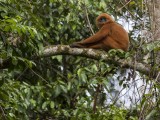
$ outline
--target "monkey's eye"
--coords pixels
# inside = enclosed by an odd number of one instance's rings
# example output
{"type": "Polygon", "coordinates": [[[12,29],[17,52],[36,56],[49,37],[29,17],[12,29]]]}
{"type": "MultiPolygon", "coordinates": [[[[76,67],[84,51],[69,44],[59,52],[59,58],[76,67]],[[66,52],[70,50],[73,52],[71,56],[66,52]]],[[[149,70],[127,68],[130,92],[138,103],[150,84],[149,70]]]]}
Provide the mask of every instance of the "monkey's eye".
{"type": "Polygon", "coordinates": [[[106,22],[107,20],[107,19],[103,17],[101,18],[100,18],[99,22],[106,22]]]}

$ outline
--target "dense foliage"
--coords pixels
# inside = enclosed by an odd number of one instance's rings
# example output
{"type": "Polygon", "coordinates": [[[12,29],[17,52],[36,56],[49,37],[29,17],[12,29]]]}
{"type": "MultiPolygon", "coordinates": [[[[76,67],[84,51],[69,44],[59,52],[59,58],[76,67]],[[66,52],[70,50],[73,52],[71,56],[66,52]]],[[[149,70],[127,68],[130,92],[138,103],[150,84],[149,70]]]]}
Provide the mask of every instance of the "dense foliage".
{"type": "MultiPolygon", "coordinates": [[[[113,15],[116,21],[120,22],[120,20],[130,23],[132,20],[132,29],[129,28],[129,32],[131,41],[130,53],[127,53],[127,56],[135,55],[135,51],[138,52],[143,49],[138,45],[141,38],[139,31],[142,25],[141,19],[143,16],[142,8],[144,7],[141,0],[137,2],[133,1],[127,4],[126,0],[114,1],[116,0],[98,0],[96,1],[88,0],[33,0],[0,0],[0,62],[4,62],[0,67],[0,119],[7,120],[41,120],[43,119],[64,120],[137,120],[142,116],[142,118],[150,119],[150,116],[155,117],[159,116],[158,110],[160,110],[158,107],[153,110],[151,106],[156,103],[149,104],[149,98],[153,99],[152,92],[144,95],[137,103],[127,108],[121,100],[118,100],[121,91],[118,91],[114,89],[115,81],[122,89],[130,87],[130,81],[135,79],[134,71],[118,67],[110,63],[108,64],[102,61],[98,61],[81,57],[62,55],[54,56],[43,58],[39,58],[39,54],[43,50],[45,46],[61,44],[67,44],[86,38],[92,34],[88,25],[87,15],[94,31],[98,31],[95,25],[95,17],[102,12],[106,12],[113,15]],[[143,112],[144,108],[148,108],[143,112]]],[[[146,46],[141,54],[146,55],[149,51],[153,50],[154,47],[146,46]]],[[[142,80],[151,80],[144,75],[138,74],[142,80]]],[[[109,53],[112,57],[116,55],[114,50],[109,53]]],[[[160,87],[155,83],[157,91],[160,87]]],[[[126,57],[123,52],[121,57],[126,57]]],[[[151,88],[152,91],[155,88],[151,88]]]]}

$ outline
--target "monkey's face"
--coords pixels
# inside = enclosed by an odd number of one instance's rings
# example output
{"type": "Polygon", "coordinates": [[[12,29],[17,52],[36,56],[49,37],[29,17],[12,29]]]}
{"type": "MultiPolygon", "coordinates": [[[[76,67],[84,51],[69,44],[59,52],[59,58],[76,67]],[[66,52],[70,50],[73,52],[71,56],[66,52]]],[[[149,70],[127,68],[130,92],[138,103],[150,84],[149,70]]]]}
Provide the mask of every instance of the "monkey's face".
{"type": "Polygon", "coordinates": [[[96,24],[98,28],[100,28],[104,25],[108,23],[114,22],[114,21],[108,14],[104,13],[103,13],[99,15],[96,20],[96,24]]]}

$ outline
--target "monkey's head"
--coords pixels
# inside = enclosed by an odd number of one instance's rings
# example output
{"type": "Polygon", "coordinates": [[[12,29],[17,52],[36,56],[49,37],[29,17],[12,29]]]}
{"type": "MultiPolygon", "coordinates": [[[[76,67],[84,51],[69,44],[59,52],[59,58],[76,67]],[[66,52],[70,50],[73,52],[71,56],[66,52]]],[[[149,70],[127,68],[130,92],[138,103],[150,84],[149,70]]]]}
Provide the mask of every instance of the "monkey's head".
{"type": "Polygon", "coordinates": [[[109,15],[105,13],[101,13],[96,19],[96,25],[99,29],[100,28],[105,24],[109,23],[114,22],[113,18],[109,15]]]}

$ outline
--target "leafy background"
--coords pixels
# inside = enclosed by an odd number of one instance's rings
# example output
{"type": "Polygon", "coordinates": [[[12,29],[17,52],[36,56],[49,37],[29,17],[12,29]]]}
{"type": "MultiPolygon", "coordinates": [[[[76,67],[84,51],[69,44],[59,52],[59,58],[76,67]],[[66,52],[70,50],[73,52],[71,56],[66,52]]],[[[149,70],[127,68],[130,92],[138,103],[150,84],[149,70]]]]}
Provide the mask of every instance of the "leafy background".
{"type": "MultiPolygon", "coordinates": [[[[1,66],[0,73],[0,118],[5,120],[28,120],[44,120],[98,120],[123,120],[127,119],[134,120],[138,120],[142,114],[144,118],[149,119],[152,117],[158,119],[159,115],[158,111],[159,107],[152,108],[157,104],[151,101],[154,99],[152,92],[142,94],[136,102],[131,103],[130,107],[125,107],[126,103],[118,98],[121,92],[120,90],[115,89],[116,85],[123,89],[129,89],[132,84],[128,81],[133,81],[137,79],[147,80],[146,85],[150,83],[150,79],[139,73],[137,78],[134,75],[135,72],[131,70],[121,68],[110,63],[108,64],[102,61],[98,61],[81,57],[63,55],[41,58],[38,57],[45,46],[62,44],[60,45],[68,45],[73,42],[81,40],[88,37],[92,34],[88,25],[87,14],[94,31],[98,30],[95,25],[95,19],[100,13],[105,12],[111,14],[117,22],[119,22],[128,27],[125,28],[129,31],[131,46],[130,44],[129,56],[140,55],[139,61],[143,61],[142,59],[146,54],[152,50],[154,46],[149,46],[147,45],[142,48],[139,44],[142,39],[140,32],[144,15],[148,16],[148,14],[143,12],[146,7],[142,0],[135,1],[121,0],[117,1],[113,0],[99,0],[95,1],[89,0],[25,0],[0,0],[0,55],[1,61],[5,61],[3,66],[1,66]],[[95,99],[97,100],[96,111],[93,107],[95,99]]],[[[145,27],[149,29],[150,25],[148,17],[146,17],[146,25],[145,27]]],[[[109,53],[112,57],[116,54],[114,50],[109,53]]],[[[150,87],[150,91],[154,91],[154,87],[150,87]]],[[[157,90],[160,86],[155,83],[157,90]]],[[[151,59],[147,59],[147,63],[149,63],[151,59]]],[[[130,98],[131,100],[135,98],[130,98]]]]}

